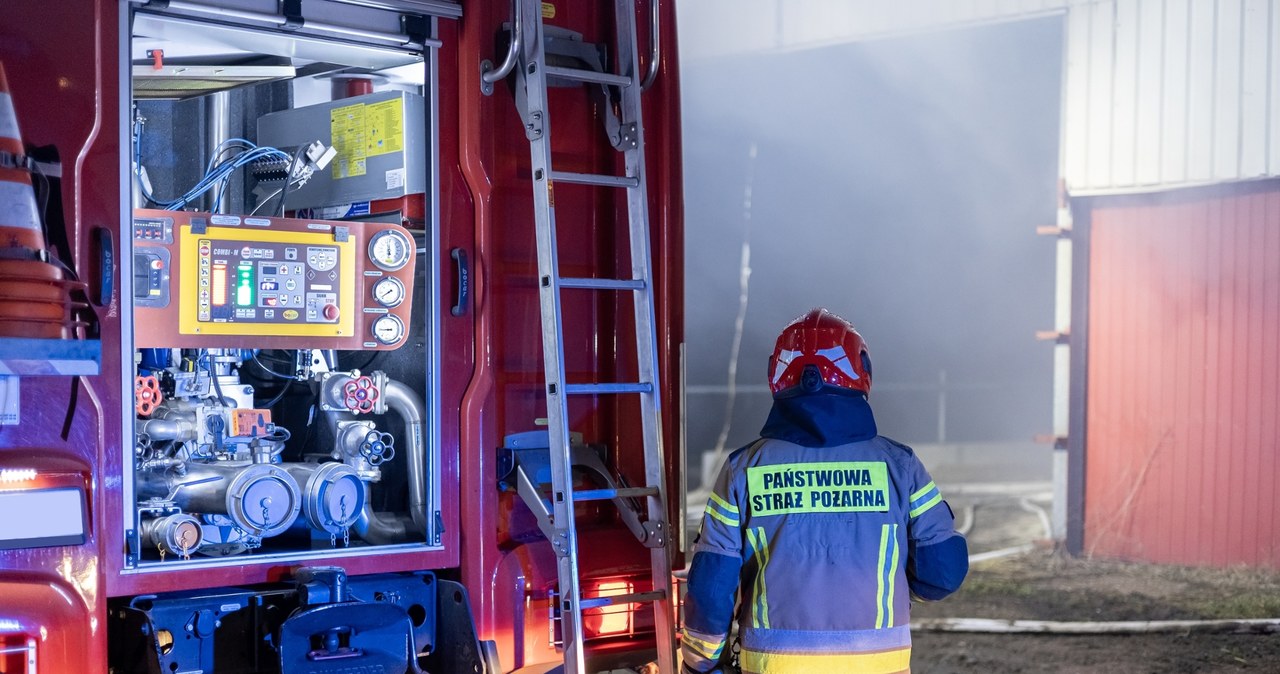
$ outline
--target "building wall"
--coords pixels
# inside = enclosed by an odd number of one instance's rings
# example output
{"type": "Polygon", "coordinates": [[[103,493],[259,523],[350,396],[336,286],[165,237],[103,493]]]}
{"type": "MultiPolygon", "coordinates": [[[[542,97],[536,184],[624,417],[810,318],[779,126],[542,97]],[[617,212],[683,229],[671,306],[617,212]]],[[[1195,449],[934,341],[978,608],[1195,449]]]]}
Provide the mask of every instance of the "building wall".
{"type": "MultiPolygon", "coordinates": [[[[701,0],[680,4],[681,50],[686,61],[738,57],[745,53],[807,49],[833,44],[1064,13],[1066,23],[1065,78],[1062,145],[1063,177],[1072,194],[1141,191],[1280,175],[1280,0],[856,0],[701,0]]],[[[838,63],[826,71],[813,73],[814,78],[838,76],[838,63]]]]}
{"type": "Polygon", "coordinates": [[[1280,338],[1280,180],[1176,191],[1156,195],[1098,198],[1086,202],[1089,244],[1087,397],[1083,553],[1167,563],[1280,567],[1280,441],[1280,338]]]}
{"type": "Polygon", "coordinates": [[[1211,183],[1280,175],[1280,0],[1118,0],[1072,5],[1069,11],[1063,146],[1064,175],[1073,194],[1211,183]]]}

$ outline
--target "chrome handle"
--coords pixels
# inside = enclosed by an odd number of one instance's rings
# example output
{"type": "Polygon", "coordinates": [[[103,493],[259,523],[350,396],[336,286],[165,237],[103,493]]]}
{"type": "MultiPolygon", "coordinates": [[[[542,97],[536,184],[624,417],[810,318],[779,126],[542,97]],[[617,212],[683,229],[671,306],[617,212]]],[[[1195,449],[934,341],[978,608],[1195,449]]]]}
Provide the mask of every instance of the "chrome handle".
{"type": "Polygon", "coordinates": [[[650,58],[646,74],[641,85],[641,90],[645,91],[652,85],[657,76],[660,62],[660,15],[659,0],[650,0],[650,58]]]}
{"type": "Polygon", "coordinates": [[[484,95],[490,95],[493,90],[493,84],[507,77],[515,66],[522,46],[522,30],[520,4],[520,0],[512,0],[512,11],[513,15],[511,37],[505,57],[502,62],[496,69],[491,69],[492,65],[487,59],[481,63],[482,79],[481,87],[484,95]]]}

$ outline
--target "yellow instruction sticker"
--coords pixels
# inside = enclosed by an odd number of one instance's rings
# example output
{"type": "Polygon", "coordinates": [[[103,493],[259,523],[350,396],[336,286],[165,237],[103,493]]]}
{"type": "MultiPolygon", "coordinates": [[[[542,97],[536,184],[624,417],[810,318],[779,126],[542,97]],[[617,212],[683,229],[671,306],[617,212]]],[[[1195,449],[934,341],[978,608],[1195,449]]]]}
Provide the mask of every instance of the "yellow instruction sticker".
{"type": "Polygon", "coordinates": [[[331,139],[337,155],[333,163],[332,176],[335,180],[350,177],[366,175],[366,136],[367,132],[366,109],[364,103],[332,109],[331,114],[331,139]]]}
{"type": "Polygon", "coordinates": [[[364,113],[365,127],[365,155],[369,157],[396,152],[403,151],[403,119],[401,99],[397,98],[367,105],[364,113]]]}
{"type": "Polygon", "coordinates": [[[541,5],[542,19],[554,19],[556,15],[556,8],[554,4],[549,2],[542,2],[541,5]]]}

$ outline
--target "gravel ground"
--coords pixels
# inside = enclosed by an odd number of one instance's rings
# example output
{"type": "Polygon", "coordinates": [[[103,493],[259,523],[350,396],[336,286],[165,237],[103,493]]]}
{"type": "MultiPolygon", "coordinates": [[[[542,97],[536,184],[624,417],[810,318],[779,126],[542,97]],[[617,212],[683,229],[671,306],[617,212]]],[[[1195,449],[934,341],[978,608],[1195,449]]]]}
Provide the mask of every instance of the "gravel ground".
{"type": "MultiPolygon", "coordinates": [[[[1170,620],[1280,618],[1280,573],[1245,569],[1202,569],[1065,558],[1052,553],[1039,552],[976,565],[961,592],[942,602],[913,606],[913,619],[959,617],[1069,621],[1170,620]]],[[[1280,672],[1280,634],[1212,634],[1190,633],[1102,636],[1088,635],[1000,635],[917,631],[914,636],[912,671],[916,674],[1054,672],[1076,673],[1251,672],[1280,672]]]]}

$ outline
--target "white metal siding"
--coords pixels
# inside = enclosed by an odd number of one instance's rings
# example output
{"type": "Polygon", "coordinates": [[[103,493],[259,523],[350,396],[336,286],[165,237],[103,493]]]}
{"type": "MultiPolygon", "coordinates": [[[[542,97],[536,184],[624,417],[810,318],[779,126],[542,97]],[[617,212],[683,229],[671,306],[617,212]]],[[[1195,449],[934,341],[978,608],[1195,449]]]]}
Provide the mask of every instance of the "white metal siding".
{"type": "Polygon", "coordinates": [[[1013,20],[1059,11],[1066,11],[1066,78],[1064,94],[1063,174],[1069,189],[1076,194],[1115,191],[1140,191],[1185,185],[1280,176],[1280,0],[700,0],[679,5],[683,35],[681,54],[688,62],[758,51],[797,49],[996,21],[1013,20]]]}
{"type": "Polygon", "coordinates": [[[1280,119],[1276,114],[1280,109],[1280,0],[1109,0],[1071,6],[1068,21],[1068,51],[1063,174],[1074,193],[1144,190],[1191,184],[1243,180],[1280,175],[1280,119]]]}

